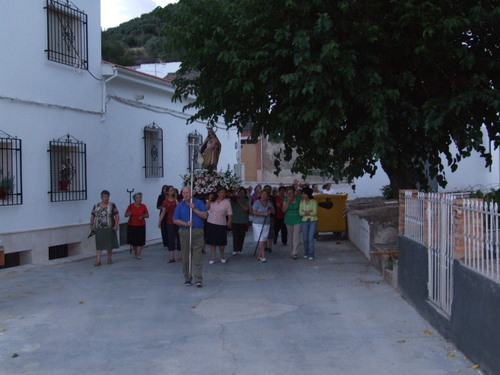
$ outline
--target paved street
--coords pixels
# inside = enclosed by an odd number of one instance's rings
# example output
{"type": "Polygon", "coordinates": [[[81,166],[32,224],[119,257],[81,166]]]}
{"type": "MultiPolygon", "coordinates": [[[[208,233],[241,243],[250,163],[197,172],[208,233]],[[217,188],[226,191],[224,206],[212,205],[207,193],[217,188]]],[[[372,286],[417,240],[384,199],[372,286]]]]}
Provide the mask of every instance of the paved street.
{"type": "Polygon", "coordinates": [[[364,374],[478,374],[470,362],[415,312],[348,241],[317,241],[317,260],[289,259],[287,247],[276,245],[266,264],[259,264],[253,256],[253,242],[248,235],[245,253],[237,257],[228,256],[228,263],[208,265],[208,253],[205,257],[203,288],[184,287],[180,263],[166,264],[167,252],[157,245],[144,249],[142,260],[135,260],[128,250],[114,254],[114,264],[93,267],[94,258],[36,267],[29,266],[0,270],[0,374],[121,374],[192,374],[196,375],[341,374],[353,375],[364,374]]]}

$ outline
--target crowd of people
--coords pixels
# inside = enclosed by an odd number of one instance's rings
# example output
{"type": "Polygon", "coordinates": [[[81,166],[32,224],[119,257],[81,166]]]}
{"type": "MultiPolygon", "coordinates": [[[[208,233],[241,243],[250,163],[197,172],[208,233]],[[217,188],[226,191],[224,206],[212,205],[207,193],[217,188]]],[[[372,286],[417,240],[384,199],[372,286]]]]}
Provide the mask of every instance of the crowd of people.
{"type": "MultiPolygon", "coordinates": [[[[181,195],[175,187],[164,185],[158,197],[156,207],[159,211],[158,226],[161,230],[163,245],[169,252],[167,263],[177,262],[182,262],[185,285],[192,285],[193,280],[197,287],[203,287],[202,267],[205,245],[209,245],[210,255],[209,264],[217,263],[217,254],[222,264],[226,263],[227,232],[232,231],[232,256],[242,254],[246,233],[251,229],[259,262],[265,263],[267,254],[272,253],[273,246],[281,238],[281,243],[289,248],[291,258],[295,260],[299,258],[299,244],[302,232],[303,258],[310,260],[315,260],[315,236],[318,218],[317,211],[318,205],[313,195],[322,193],[332,194],[331,184],[323,184],[321,191],[317,185],[300,184],[296,180],[293,185],[287,186],[281,184],[273,189],[270,185],[241,187],[234,192],[228,192],[224,187],[220,187],[205,200],[194,198],[189,187],[183,187],[181,195]]],[[[120,217],[116,205],[109,201],[110,192],[104,189],[101,193],[101,201],[93,206],[90,219],[91,233],[95,235],[97,257],[95,266],[100,266],[102,250],[107,250],[108,265],[112,263],[112,250],[118,247],[117,233],[120,217]]],[[[127,242],[133,250],[135,259],[140,260],[146,239],[146,220],[149,216],[148,208],[142,202],[142,193],[135,193],[133,197],[133,202],[126,208],[124,216],[128,218],[127,233],[127,242]]]]}

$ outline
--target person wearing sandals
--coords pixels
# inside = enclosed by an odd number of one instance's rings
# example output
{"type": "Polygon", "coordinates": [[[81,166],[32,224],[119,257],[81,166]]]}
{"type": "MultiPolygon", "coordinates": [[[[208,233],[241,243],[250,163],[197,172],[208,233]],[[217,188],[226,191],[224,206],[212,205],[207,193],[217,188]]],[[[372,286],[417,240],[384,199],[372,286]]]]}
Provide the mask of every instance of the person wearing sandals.
{"type": "Polygon", "coordinates": [[[129,218],[127,228],[127,243],[133,247],[135,258],[139,260],[141,259],[141,253],[145,244],[146,234],[146,224],[145,219],[149,217],[149,213],[146,205],[142,204],[142,193],[139,192],[133,195],[134,202],[129,205],[126,210],[124,216],[129,218]]]}
{"type": "Polygon", "coordinates": [[[268,217],[270,228],[269,226],[269,231],[265,248],[266,253],[267,252],[272,253],[272,247],[275,236],[274,232],[275,218],[275,214],[277,207],[276,200],[273,194],[272,193],[272,187],[269,185],[265,185],[263,190],[267,190],[269,196],[268,200],[270,201],[274,208],[274,212],[268,217]]]}
{"type": "Polygon", "coordinates": [[[178,203],[176,189],[171,185],[168,190],[166,198],[163,202],[159,219],[158,226],[161,230],[163,246],[168,248],[169,254],[169,259],[166,263],[171,263],[175,262],[175,250],[178,249],[178,261],[182,262],[182,256],[180,248],[179,231],[178,226],[173,221],[173,216],[178,203]]]}
{"type": "Polygon", "coordinates": [[[318,205],[316,200],[313,197],[313,190],[307,187],[302,189],[302,199],[299,206],[299,213],[302,218],[301,227],[303,236],[304,252],[304,258],[311,260],[315,260],[315,244],[314,242],[318,219],[317,210],[318,205]]]}
{"type": "Polygon", "coordinates": [[[301,225],[302,219],[299,212],[299,207],[301,198],[295,194],[296,187],[291,186],[286,189],[286,196],[284,199],[282,209],[285,214],[285,218],[284,221],[287,227],[288,239],[288,243],[290,243],[292,251],[291,256],[295,261],[298,257],[297,253],[300,239],[300,235],[301,225]]]}
{"type": "Polygon", "coordinates": [[[226,189],[220,186],[217,190],[217,194],[216,199],[207,203],[208,217],[206,225],[206,244],[210,246],[211,252],[211,258],[208,264],[214,264],[216,260],[216,249],[219,247],[221,263],[226,263],[224,251],[227,244],[227,227],[231,228],[232,219],[233,213],[230,201],[226,197],[226,189]]]}
{"type": "Polygon", "coordinates": [[[107,263],[112,265],[112,250],[119,247],[117,238],[117,234],[119,222],[119,212],[115,204],[109,201],[110,193],[106,190],[101,191],[101,202],[96,203],[92,208],[90,222],[91,231],[95,233],[95,238],[97,258],[95,266],[101,266],[101,255],[103,250],[107,250],[107,263]]]}
{"type": "Polygon", "coordinates": [[[184,285],[188,286],[192,285],[192,278],[193,276],[197,287],[202,287],[203,277],[202,278],[203,258],[202,252],[204,247],[204,237],[203,232],[204,222],[207,218],[207,212],[204,203],[198,199],[191,199],[192,193],[190,186],[182,189],[183,200],[175,209],[173,220],[175,224],[179,226],[180,230],[181,247],[183,252],[183,273],[185,281],[184,285]],[[191,259],[193,272],[191,276],[190,263],[191,259]],[[190,237],[190,227],[192,228],[191,233],[191,240],[190,237]],[[192,257],[189,256],[191,251],[192,257]],[[190,213],[192,209],[192,216],[190,213]]]}
{"type": "Polygon", "coordinates": [[[253,221],[252,222],[252,228],[255,242],[258,242],[259,252],[259,260],[262,264],[266,262],[265,253],[265,248],[267,241],[270,226],[269,221],[270,215],[275,213],[274,208],[269,199],[270,191],[263,189],[260,195],[260,198],[253,203],[252,208],[253,221]]]}
{"type": "Polygon", "coordinates": [[[237,255],[242,253],[245,236],[248,229],[249,219],[249,201],[244,187],[240,187],[237,192],[237,195],[231,198],[231,204],[233,212],[233,217],[231,229],[233,236],[233,255],[237,255]]]}

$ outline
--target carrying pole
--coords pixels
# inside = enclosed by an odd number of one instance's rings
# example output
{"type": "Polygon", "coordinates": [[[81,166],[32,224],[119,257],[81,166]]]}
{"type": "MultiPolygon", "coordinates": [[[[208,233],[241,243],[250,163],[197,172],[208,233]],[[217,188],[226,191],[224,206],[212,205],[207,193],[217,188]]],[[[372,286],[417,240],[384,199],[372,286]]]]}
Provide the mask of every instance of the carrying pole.
{"type": "Polygon", "coordinates": [[[190,217],[189,221],[191,222],[191,226],[189,228],[189,258],[188,256],[189,262],[189,278],[192,279],[192,225],[193,225],[192,221],[193,217],[193,208],[191,208],[191,204],[193,203],[193,190],[194,168],[194,159],[195,155],[196,145],[189,142],[190,150],[192,150],[192,155],[190,155],[190,169],[191,173],[190,180],[190,187],[191,193],[190,204],[190,217]]]}
{"type": "Polygon", "coordinates": [[[259,236],[254,252],[253,257],[255,257],[259,244],[262,234],[265,224],[266,224],[267,216],[265,216],[264,222],[261,229],[259,236]]]}

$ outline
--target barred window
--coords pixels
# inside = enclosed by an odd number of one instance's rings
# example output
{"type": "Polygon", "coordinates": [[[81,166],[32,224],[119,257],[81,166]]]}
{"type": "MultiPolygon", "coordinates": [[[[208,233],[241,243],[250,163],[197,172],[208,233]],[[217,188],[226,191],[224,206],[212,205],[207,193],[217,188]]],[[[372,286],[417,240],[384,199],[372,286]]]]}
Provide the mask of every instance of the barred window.
{"type": "Polygon", "coordinates": [[[144,166],[146,178],[159,178],[164,177],[163,162],[163,130],[153,122],[153,123],[144,127],[144,134],[145,166],[144,166]]]}
{"type": "Polygon", "coordinates": [[[3,131],[0,131],[0,206],[22,205],[22,160],[21,158],[22,144],[21,140],[11,136],[3,131]]]}
{"type": "Polygon", "coordinates": [[[88,70],[88,32],[87,15],[72,4],[68,2],[64,4],[56,0],[47,0],[46,6],[47,12],[47,55],[49,60],[83,69],[88,70]]]}
{"type": "Polygon", "coordinates": [[[86,144],[69,135],[49,142],[50,166],[50,190],[49,192],[52,202],[68,201],[83,200],[87,200],[87,180],[86,157],[86,144]]]}
{"type": "Polygon", "coordinates": [[[191,167],[192,165],[194,170],[202,169],[202,165],[199,160],[201,156],[200,151],[201,146],[203,142],[203,136],[195,130],[195,131],[188,135],[188,151],[189,153],[188,158],[189,164],[188,168],[191,172],[191,167]]]}

